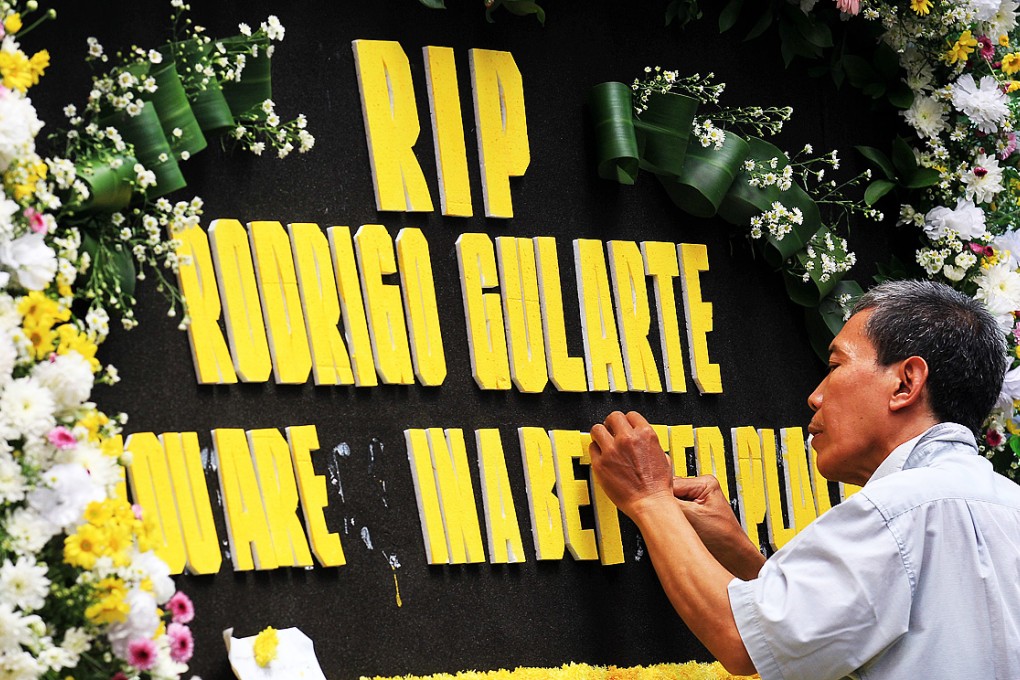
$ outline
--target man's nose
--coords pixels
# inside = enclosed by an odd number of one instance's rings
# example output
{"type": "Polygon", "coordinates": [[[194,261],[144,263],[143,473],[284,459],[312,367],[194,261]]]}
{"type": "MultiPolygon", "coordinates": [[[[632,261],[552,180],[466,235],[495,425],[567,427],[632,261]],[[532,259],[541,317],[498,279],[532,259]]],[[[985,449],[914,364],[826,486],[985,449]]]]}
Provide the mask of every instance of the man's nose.
{"type": "Polygon", "coordinates": [[[808,404],[812,411],[816,412],[821,407],[823,399],[822,393],[821,384],[809,395],[807,400],[808,404]]]}

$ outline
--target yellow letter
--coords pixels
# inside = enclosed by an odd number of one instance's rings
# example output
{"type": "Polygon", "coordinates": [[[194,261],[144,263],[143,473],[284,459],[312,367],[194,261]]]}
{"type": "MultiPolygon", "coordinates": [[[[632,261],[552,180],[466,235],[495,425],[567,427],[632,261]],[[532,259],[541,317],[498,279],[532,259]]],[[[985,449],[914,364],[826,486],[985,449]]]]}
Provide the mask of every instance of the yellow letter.
{"type": "Polygon", "coordinates": [[[450,562],[445,529],[432,465],[430,448],[426,431],[421,429],[404,430],[405,442],[412,475],[426,555],[429,564],[444,564],[450,562]]]}
{"type": "Polygon", "coordinates": [[[717,478],[725,497],[729,500],[728,480],[723,435],[718,427],[701,427],[695,429],[695,458],[698,475],[712,474],[717,478]]]}
{"type": "Polygon", "coordinates": [[[650,314],[643,261],[637,245],[630,241],[609,241],[608,248],[619,331],[622,338],[623,355],[629,389],[635,391],[662,392],[657,367],[647,338],[650,327],[650,314]]]}
{"type": "Polygon", "coordinates": [[[559,266],[555,239],[551,237],[535,237],[534,242],[537,253],[537,265],[542,312],[546,357],[550,378],[559,391],[582,392],[587,390],[584,361],[582,357],[570,357],[567,350],[565,324],[559,266]]]}
{"type": "Polygon", "coordinates": [[[766,504],[763,463],[761,445],[761,441],[757,432],[753,427],[747,426],[731,429],[734,453],[737,460],[736,472],[737,494],[741,522],[748,537],[755,546],[762,546],[758,531],[759,524],[765,520],[766,504]]]}
{"type": "Polygon", "coordinates": [[[542,392],[548,381],[544,349],[541,309],[539,299],[537,274],[533,244],[530,240],[510,237],[497,237],[496,241],[504,312],[506,320],[506,333],[510,359],[510,367],[514,383],[521,392],[536,393],[542,392]]]}
{"type": "Polygon", "coordinates": [[[218,461],[217,467],[224,506],[231,557],[235,571],[245,571],[254,569],[277,569],[276,554],[245,433],[242,429],[213,429],[212,434],[218,461]]]}
{"type": "Polygon", "coordinates": [[[300,384],[307,381],[311,368],[311,357],[301,305],[292,252],[287,234],[279,222],[259,221],[250,223],[249,227],[264,315],[266,319],[274,368],[274,377],[277,383],[300,384]]]}
{"type": "Polygon", "coordinates": [[[176,232],[175,237],[182,242],[176,253],[182,263],[178,269],[178,278],[189,318],[188,333],[197,382],[204,383],[232,384],[237,382],[230,354],[218,323],[221,312],[221,307],[207,234],[198,225],[176,232]]]}
{"type": "Polygon", "coordinates": [[[809,445],[809,462],[812,485],[815,501],[817,515],[820,515],[832,508],[829,490],[829,484],[827,479],[818,471],[816,463],[817,457],[817,452],[809,445]]]}
{"type": "Polygon", "coordinates": [[[277,429],[259,429],[246,432],[255,462],[262,497],[279,566],[312,566],[312,560],[303,528],[297,516],[298,496],[291,460],[290,451],[286,441],[277,429]]]}
{"type": "Polygon", "coordinates": [[[169,566],[171,574],[180,574],[184,569],[186,561],[185,544],[174,498],[170,472],[162,444],[152,432],[130,434],[125,448],[132,453],[132,463],[128,468],[130,485],[133,499],[146,513],[156,518],[159,531],[154,552],[169,566]]]}
{"type": "Polygon", "coordinates": [[[483,177],[482,188],[487,217],[509,218],[513,215],[509,176],[523,176],[530,162],[530,154],[521,75],[510,52],[471,49],[469,53],[473,87],[473,94],[480,165],[483,177]]]}
{"type": "Polygon", "coordinates": [[[559,500],[553,492],[556,482],[556,474],[551,443],[548,434],[540,428],[530,427],[517,428],[524,468],[531,524],[537,559],[542,560],[558,560],[563,558],[564,546],[564,538],[559,500]]]}
{"type": "Polygon", "coordinates": [[[348,226],[328,228],[327,232],[332,251],[340,302],[342,309],[346,338],[352,361],[356,386],[374,386],[378,384],[372,353],[372,347],[351,236],[348,226]]]}
{"type": "Polygon", "coordinates": [[[398,286],[384,283],[382,276],[397,273],[392,239],[384,226],[375,224],[361,226],[354,238],[358,256],[365,307],[369,312],[369,324],[375,361],[379,374],[384,384],[414,384],[414,380],[400,291],[398,286]]]}
{"type": "Polygon", "coordinates": [[[462,116],[453,48],[428,46],[423,48],[426,77],[431,113],[437,172],[439,183],[442,214],[449,216],[471,217],[473,213],[472,209],[462,116]]]}
{"type": "Polygon", "coordinates": [[[427,241],[419,228],[404,228],[397,234],[396,246],[403,296],[411,338],[411,349],[415,373],[422,385],[433,386],[442,384],[447,374],[447,369],[440,325],[432,268],[427,241]]]}
{"type": "Polygon", "coordinates": [[[219,541],[213,518],[210,500],[196,432],[165,433],[160,436],[172,480],[178,515],[183,531],[183,537],[187,552],[187,568],[191,574],[213,574],[218,572],[222,562],[219,541]]]}
{"type": "Polygon", "coordinates": [[[619,520],[619,511],[598,483],[593,472],[590,467],[591,463],[589,452],[591,440],[590,433],[579,433],[582,452],[581,463],[589,466],[589,481],[591,485],[594,509],[595,529],[601,565],[612,565],[624,563],[624,559],[619,520]]]}
{"type": "Polygon", "coordinates": [[[676,425],[669,427],[669,437],[671,457],[674,475],[680,477],[689,477],[687,459],[687,450],[695,446],[694,428],[690,425],[676,425]]]}
{"type": "Polygon", "coordinates": [[[398,42],[355,39],[353,47],[376,200],[377,209],[381,211],[429,212],[434,209],[423,174],[413,152],[420,130],[409,64],[406,55],[398,42]]]}
{"type": "Polygon", "coordinates": [[[795,531],[800,531],[818,517],[813,498],[804,437],[802,428],[787,428],[780,430],[781,444],[786,481],[787,505],[791,514],[795,531]]]}
{"type": "Polygon", "coordinates": [[[472,483],[468,466],[462,429],[450,429],[430,428],[426,430],[445,528],[451,564],[475,563],[485,561],[472,483]]]}
{"type": "Polygon", "coordinates": [[[456,245],[463,303],[465,312],[472,375],[479,388],[508,390],[511,385],[509,364],[500,299],[500,295],[493,293],[482,293],[482,289],[495,287],[497,283],[496,265],[492,242],[488,235],[481,233],[468,233],[459,235],[456,245]]]}
{"type": "Polygon", "coordinates": [[[503,450],[498,428],[477,430],[475,434],[488,546],[491,563],[515,563],[526,561],[503,450]]]}
{"type": "Polygon", "coordinates": [[[706,335],[713,330],[713,315],[712,304],[702,300],[699,272],[709,270],[706,246],[699,244],[680,244],[679,249],[680,265],[684,273],[681,278],[693,377],[701,393],[719,393],[723,392],[719,365],[710,362],[706,335]]]}
{"type": "Polygon", "coordinates": [[[667,391],[681,393],[686,392],[686,381],[684,372],[673,280],[679,275],[676,246],[672,243],[658,242],[642,242],[641,247],[645,262],[645,274],[652,277],[660,332],[660,340],[667,391]]]}
{"type": "Polygon", "coordinates": [[[313,373],[316,385],[348,385],[354,382],[350,359],[345,344],[339,333],[340,308],[337,285],[334,274],[328,241],[318,225],[313,223],[294,223],[288,225],[295,260],[301,300],[311,345],[313,373]]]}
{"type": "Polygon", "coordinates": [[[573,472],[573,461],[583,457],[585,452],[582,448],[579,431],[554,430],[549,432],[551,439],[556,479],[556,491],[561,503],[562,521],[566,545],[575,560],[593,560],[598,558],[594,530],[582,528],[579,511],[580,507],[591,505],[587,482],[575,478],[573,472]]]}
{"type": "Polygon", "coordinates": [[[575,269],[578,296],[582,321],[582,330],[586,359],[589,391],[626,391],[623,361],[617,334],[611,294],[602,243],[598,240],[578,239],[574,241],[575,269]]]}
{"type": "Polygon", "coordinates": [[[773,549],[778,549],[782,547],[797,534],[795,529],[787,527],[782,514],[780,479],[778,473],[778,452],[775,433],[772,429],[758,429],[761,442],[764,467],[767,505],[767,512],[766,517],[773,549]]]}
{"type": "Polygon", "coordinates": [[[238,375],[244,382],[267,382],[272,368],[272,364],[247,232],[238,220],[231,219],[213,220],[209,228],[209,235],[225,317],[225,324],[235,367],[238,375]]]}
{"type": "Polygon", "coordinates": [[[324,567],[343,566],[346,562],[339,534],[329,531],[322,511],[328,504],[326,481],[324,476],[315,474],[310,453],[319,448],[316,429],[314,425],[287,427],[286,431],[300,495],[302,511],[311,542],[311,547],[318,562],[324,567]]]}

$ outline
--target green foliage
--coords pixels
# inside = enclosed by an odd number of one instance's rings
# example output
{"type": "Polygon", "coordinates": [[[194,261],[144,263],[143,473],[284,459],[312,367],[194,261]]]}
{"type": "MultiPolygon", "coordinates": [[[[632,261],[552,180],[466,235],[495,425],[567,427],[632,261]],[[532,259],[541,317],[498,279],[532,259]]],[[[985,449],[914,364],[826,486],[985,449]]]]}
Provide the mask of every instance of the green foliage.
{"type": "Polygon", "coordinates": [[[692,21],[702,18],[702,13],[698,5],[697,0],[672,0],[667,8],[665,15],[665,25],[668,26],[672,24],[674,20],[677,21],[678,25],[682,28],[692,21]]]}
{"type": "Polygon", "coordinates": [[[934,185],[940,180],[938,170],[919,166],[912,150],[906,140],[897,136],[892,142],[891,158],[879,149],[868,146],[856,146],[857,150],[876,167],[884,177],[875,180],[865,190],[865,203],[871,207],[884,196],[896,188],[907,189],[919,189],[934,185]]]}

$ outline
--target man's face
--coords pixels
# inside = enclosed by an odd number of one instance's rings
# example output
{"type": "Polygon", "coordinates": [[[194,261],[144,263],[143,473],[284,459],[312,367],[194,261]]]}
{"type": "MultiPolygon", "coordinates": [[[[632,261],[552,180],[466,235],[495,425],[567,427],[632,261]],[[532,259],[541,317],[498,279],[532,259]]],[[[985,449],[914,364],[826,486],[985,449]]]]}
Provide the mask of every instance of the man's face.
{"type": "Polygon", "coordinates": [[[812,445],[818,454],[817,461],[818,469],[827,479],[863,485],[890,451],[884,449],[887,442],[883,435],[890,416],[889,401],[900,382],[893,367],[883,367],[878,363],[876,350],[864,333],[864,326],[872,312],[865,309],[851,318],[830,345],[829,372],[808,399],[808,404],[815,412],[808,429],[813,436],[812,445]]]}

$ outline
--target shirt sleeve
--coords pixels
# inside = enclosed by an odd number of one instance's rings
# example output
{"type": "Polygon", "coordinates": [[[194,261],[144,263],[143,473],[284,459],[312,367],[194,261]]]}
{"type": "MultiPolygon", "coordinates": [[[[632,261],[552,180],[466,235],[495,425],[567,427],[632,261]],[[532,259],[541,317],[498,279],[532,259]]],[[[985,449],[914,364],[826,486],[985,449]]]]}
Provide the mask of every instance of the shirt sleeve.
{"type": "Polygon", "coordinates": [[[750,581],[732,580],[727,588],[735,622],[749,654],[763,680],[840,679],[879,654],[907,631],[913,590],[901,553],[901,544],[871,501],[861,492],[821,516],[766,562],[756,579],[750,581]]]}

